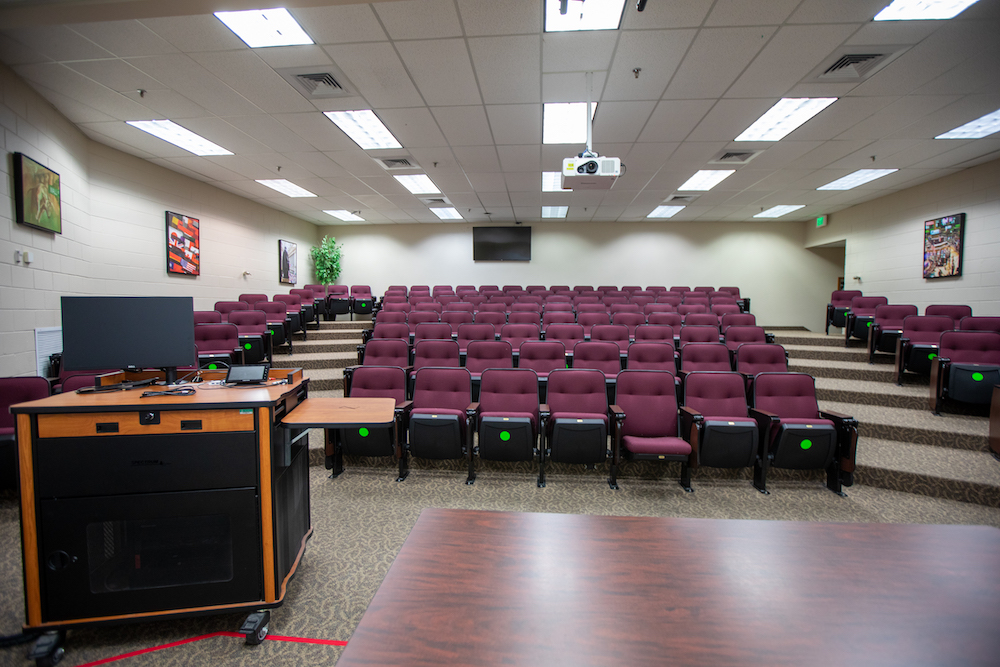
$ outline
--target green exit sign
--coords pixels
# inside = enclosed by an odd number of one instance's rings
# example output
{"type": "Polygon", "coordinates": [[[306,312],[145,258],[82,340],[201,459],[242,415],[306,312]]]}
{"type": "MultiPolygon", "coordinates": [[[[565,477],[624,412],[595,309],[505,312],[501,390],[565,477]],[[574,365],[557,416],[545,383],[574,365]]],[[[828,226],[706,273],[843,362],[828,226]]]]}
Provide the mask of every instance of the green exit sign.
{"type": "Polygon", "coordinates": [[[827,222],[827,216],[820,216],[816,218],[816,227],[818,228],[826,226],[827,222]]]}

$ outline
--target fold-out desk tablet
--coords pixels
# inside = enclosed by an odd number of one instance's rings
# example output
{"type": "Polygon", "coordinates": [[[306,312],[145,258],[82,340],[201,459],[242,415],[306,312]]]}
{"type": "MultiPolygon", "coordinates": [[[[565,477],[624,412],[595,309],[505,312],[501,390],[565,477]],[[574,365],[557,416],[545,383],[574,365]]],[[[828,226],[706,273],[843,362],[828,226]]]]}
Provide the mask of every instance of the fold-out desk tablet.
{"type": "Polygon", "coordinates": [[[364,398],[312,397],[303,401],[291,412],[284,416],[282,422],[286,427],[295,429],[318,428],[325,429],[326,453],[334,457],[332,477],[336,477],[343,471],[342,450],[335,433],[337,429],[346,428],[377,427],[393,426],[395,422],[395,399],[389,398],[362,397],[364,398]]]}

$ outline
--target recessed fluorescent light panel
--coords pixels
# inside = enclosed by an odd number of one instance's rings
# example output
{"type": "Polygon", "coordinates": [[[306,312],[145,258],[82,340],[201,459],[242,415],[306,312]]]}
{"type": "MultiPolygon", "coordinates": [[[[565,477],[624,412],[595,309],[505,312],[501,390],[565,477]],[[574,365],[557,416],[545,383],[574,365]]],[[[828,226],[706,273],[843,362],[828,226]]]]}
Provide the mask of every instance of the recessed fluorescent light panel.
{"type": "Polygon", "coordinates": [[[149,121],[127,121],[128,124],[199,156],[233,155],[233,153],[182,127],[169,120],[153,120],[149,121]]]}
{"type": "Polygon", "coordinates": [[[417,174],[413,175],[394,175],[395,179],[413,194],[437,194],[441,192],[427,176],[423,174],[417,174]]]}
{"type": "Polygon", "coordinates": [[[541,209],[542,218],[565,218],[568,213],[568,206],[543,206],[541,209]]]}
{"type": "Polygon", "coordinates": [[[862,169],[820,187],[816,190],[849,190],[869,182],[898,171],[898,169],[862,169]]]}
{"type": "Polygon", "coordinates": [[[685,206],[678,206],[660,205],[645,217],[650,218],[670,218],[672,217],[685,208],[685,206]]]}
{"type": "Polygon", "coordinates": [[[561,0],[545,0],[545,32],[605,30],[614,30],[619,28],[624,10],[625,0],[561,0]],[[561,4],[566,4],[566,10],[564,14],[560,12],[561,4]]]}
{"type": "Polygon", "coordinates": [[[734,140],[739,141],[778,141],[796,129],[838,99],[836,98],[782,98],[754,123],[734,140]]]}
{"type": "Polygon", "coordinates": [[[929,20],[945,20],[953,18],[978,0],[895,0],[874,17],[874,21],[929,20]]]}
{"type": "MultiPolygon", "coordinates": [[[[587,134],[587,103],[582,101],[577,103],[544,103],[543,108],[543,144],[586,144],[587,134]]],[[[591,103],[591,119],[596,113],[597,103],[591,103]]]]}
{"type": "Polygon", "coordinates": [[[802,205],[778,205],[754,215],[753,218],[777,218],[805,207],[802,205]]]}
{"type": "Polygon", "coordinates": [[[573,189],[562,188],[561,181],[561,172],[542,172],[542,192],[571,192],[573,189]]]}
{"type": "Polygon", "coordinates": [[[463,219],[460,213],[454,207],[438,207],[430,209],[438,218],[444,220],[463,219]]]}
{"type": "Polygon", "coordinates": [[[372,110],[355,110],[353,111],[342,111],[324,112],[326,116],[363,149],[368,150],[380,149],[401,148],[402,146],[390,132],[372,110]]]}
{"type": "Polygon", "coordinates": [[[216,12],[215,16],[227,26],[251,48],[314,44],[313,40],[307,35],[285,8],[274,8],[272,9],[225,12],[216,12]]]}
{"type": "Polygon", "coordinates": [[[364,219],[346,210],[324,210],[323,212],[344,221],[364,221],[364,219]]]}
{"type": "Polygon", "coordinates": [[[677,189],[683,191],[685,190],[706,191],[710,190],[726,178],[735,172],[735,170],[700,170],[677,189]]]}
{"type": "Polygon", "coordinates": [[[1000,131],[1000,109],[936,137],[934,139],[972,139],[985,137],[1000,131]]]}
{"type": "Polygon", "coordinates": [[[256,182],[277,191],[290,197],[316,197],[317,195],[296,185],[285,179],[266,179],[264,180],[256,180],[256,182]]]}

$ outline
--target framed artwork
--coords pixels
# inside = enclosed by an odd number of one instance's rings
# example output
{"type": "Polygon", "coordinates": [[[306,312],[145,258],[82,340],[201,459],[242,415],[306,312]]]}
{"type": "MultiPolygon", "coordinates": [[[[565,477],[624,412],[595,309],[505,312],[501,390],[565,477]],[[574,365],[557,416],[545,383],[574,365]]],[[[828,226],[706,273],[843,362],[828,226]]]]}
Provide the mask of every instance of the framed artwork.
{"type": "Polygon", "coordinates": [[[923,278],[930,279],[962,276],[963,243],[965,214],[960,213],[924,222],[924,230],[923,278]]]}
{"type": "Polygon", "coordinates": [[[166,211],[167,270],[168,274],[191,275],[195,276],[200,275],[200,226],[199,219],[172,212],[166,211]]]}
{"type": "Polygon", "coordinates": [[[13,153],[15,197],[15,214],[18,223],[48,231],[61,234],[61,210],[60,175],[21,153],[13,153]]]}
{"type": "Polygon", "coordinates": [[[283,240],[279,240],[279,282],[294,285],[297,281],[297,246],[295,243],[283,240]]]}

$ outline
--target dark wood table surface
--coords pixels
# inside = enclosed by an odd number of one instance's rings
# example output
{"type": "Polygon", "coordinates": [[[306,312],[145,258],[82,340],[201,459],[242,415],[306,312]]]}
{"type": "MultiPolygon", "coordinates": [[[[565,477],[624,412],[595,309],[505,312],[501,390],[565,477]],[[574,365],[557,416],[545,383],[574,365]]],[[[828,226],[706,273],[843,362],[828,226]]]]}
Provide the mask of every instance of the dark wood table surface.
{"type": "Polygon", "coordinates": [[[425,509],[420,516],[337,664],[341,667],[360,665],[695,665],[703,667],[726,665],[1000,665],[1000,529],[981,526],[866,524],[593,516],[425,509]]]}

